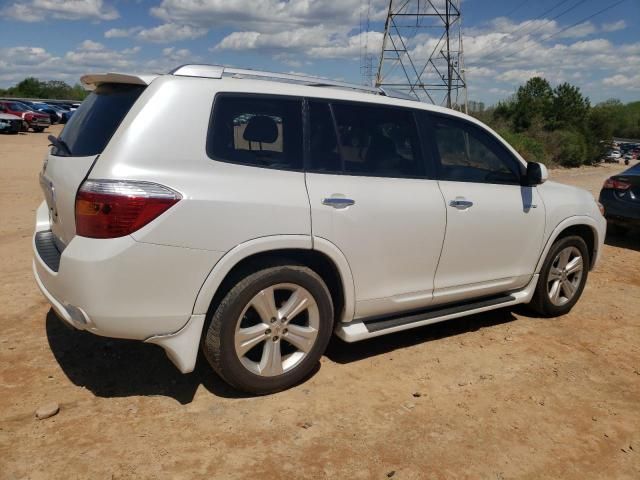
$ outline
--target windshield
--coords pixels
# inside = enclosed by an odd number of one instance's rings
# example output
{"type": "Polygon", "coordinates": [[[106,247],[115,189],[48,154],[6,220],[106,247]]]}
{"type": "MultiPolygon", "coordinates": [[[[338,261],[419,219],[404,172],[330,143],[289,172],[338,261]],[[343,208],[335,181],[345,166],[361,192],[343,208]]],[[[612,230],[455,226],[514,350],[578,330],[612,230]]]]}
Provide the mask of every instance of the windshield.
{"type": "Polygon", "coordinates": [[[13,102],[8,104],[10,110],[24,112],[30,111],[27,107],[22,104],[21,104],[13,102]]]}
{"type": "MultiPolygon", "coordinates": [[[[72,156],[93,156],[102,152],[124,118],[145,88],[145,85],[115,84],[100,84],[81,104],[64,128],[59,138],[67,145],[72,156]]],[[[64,156],[68,153],[54,147],[52,154],[64,156]]]]}

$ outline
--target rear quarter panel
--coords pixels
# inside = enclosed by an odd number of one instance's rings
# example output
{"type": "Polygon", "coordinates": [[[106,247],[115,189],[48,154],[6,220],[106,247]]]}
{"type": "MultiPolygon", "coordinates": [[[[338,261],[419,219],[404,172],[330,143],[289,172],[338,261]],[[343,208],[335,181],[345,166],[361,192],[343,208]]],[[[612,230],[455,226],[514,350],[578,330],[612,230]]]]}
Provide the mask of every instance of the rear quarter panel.
{"type": "Polygon", "coordinates": [[[150,181],[165,185],[181,193],[184,198],[159,218],[132,235],[137,241],[226,252],[242,242],[271,235],[308,235],[310,248],[311,223],[308,200],[303,173],[254,167],[214,161],[206,154],[206,138],[215,94],[225,85],[225,81],[171,76],[161,76],[152,82],[131,110],[96,164],[90,175],[91,179],[126,179],[150,181]]]}

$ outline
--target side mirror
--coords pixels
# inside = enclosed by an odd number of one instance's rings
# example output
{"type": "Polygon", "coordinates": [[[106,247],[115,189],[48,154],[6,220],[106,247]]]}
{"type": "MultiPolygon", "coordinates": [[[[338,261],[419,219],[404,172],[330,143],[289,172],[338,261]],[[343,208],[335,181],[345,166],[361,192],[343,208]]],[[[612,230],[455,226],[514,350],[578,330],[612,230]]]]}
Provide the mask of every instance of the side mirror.
{"type": "Polygon", "coordinates": [[[537,162],[528,162],[527,165],[525,184],[528,186],[534,186],[542,184],[548,179],[548,171],[545,165],[537,162]]]}

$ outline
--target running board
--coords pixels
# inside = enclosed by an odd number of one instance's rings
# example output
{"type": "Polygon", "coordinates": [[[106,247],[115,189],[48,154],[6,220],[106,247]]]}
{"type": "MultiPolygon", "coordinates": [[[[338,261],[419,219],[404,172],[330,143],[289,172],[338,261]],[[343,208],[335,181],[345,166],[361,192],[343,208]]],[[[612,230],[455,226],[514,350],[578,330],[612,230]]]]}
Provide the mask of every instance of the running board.
{"type": "Polygon", "coordinates": [[[503,295],[479,300],[447,305],[409,314],[404,314],[364,319],[362,321],[369,332],[375,332],[392,328],[425,320],[430,320],[439,317],[446,316],[471,310],[492,306],[496,306],[514,301],[516,298],[511,295],[503,295]]]}
{"type": "Polygon", "coordinates": [[[505,307],[529,302],[533,296],[539,276],[534,273],[528,285],[521,290],[496,296],[482,298],[459,303],[442,305],[419,311],[405,312],[398,314],[364,318],[342,323],[336,326],[335,332],[338,337],[347,342],[355,342],[395,332],[413,328],[505,307]]]}

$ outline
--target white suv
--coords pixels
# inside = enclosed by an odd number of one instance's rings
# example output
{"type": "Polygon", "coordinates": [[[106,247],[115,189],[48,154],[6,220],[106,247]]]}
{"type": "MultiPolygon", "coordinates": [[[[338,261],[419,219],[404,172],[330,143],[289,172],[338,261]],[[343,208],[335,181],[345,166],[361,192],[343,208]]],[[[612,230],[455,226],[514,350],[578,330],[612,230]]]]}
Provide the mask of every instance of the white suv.
{"type": "Polygon", "coordinates": [[[527,303],[543,316],[563,315],[574,306],[600,253],[605,233],[605,221],[594,198],[586,191],[547,181],[545,166],[527,162],[497,134],[473,118],[451,110],[401,98],[378,89],[308,77],[189,64],[166,75],[97,74],[84,76],[81,81],[93,90],[52,145],[40,177],[46,200],[37,211],[33,266],[37,284],[60,317],[73,326],[99,335],[140,340],[161,345],[181,372],[193,371],[200,345],[214,370],[235,388],[259,394],[285,389],[304,379],[318,362],[333,332],[348,343],[487,310],[527,303]]]}

